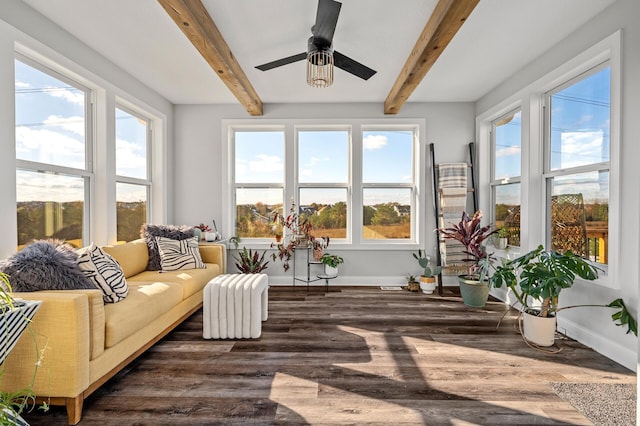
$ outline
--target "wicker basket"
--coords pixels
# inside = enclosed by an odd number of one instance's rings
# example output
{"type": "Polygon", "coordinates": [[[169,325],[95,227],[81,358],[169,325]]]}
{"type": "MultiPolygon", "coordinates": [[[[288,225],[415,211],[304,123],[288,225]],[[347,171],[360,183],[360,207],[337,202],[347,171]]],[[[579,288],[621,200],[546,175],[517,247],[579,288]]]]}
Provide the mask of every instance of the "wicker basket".
{"type": "Polygon", "coordinates": [[[409,282],[407,285],[407,289],[412,292],[416,292],[420,291],[419,282],[409,282]]]}

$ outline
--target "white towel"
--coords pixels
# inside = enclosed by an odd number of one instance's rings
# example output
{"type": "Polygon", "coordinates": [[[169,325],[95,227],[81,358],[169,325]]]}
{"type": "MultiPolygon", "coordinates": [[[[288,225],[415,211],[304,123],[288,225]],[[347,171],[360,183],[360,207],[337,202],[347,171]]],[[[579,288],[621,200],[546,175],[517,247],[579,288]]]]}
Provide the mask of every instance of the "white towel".
{"type": "Polygon", "coordinates": [[[468,166],[467,163],[442,163],[438,165],[438,184],[439,188],[467,188],[467,170],[468,166]]]}

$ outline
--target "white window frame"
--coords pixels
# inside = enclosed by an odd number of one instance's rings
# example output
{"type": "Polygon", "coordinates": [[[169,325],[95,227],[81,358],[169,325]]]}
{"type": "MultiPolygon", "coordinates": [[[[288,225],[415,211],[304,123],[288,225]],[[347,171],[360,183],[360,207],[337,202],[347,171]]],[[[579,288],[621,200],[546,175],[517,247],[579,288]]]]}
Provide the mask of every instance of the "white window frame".
{"type": "MultiPolygon", "coordinates": [[[[481,166],[480,187],[490,189],[491,169],[481,164],[490,164],[491,152],[491,122],[519,105],[522,105],[522,164],[521,195],[522,199],[521,222],[527,226],[521,226],[521,247],[510,252],[510,258],[522,254],[534,248],[539,244],[545,244],[546,228],[546,185],[542,178],[544,159],[544,133],[543,106],[545,93],[602,63],[608,61],[611,68],[611,101],[609,200],[609,249],[609,262],[594,284],[613,289],[620,289],[616,275],[619,269],[620,236],[620,138],[621,86],[620,82],[621,62],[621,30],[616,32],[590,47],[484,112],[476,117],[478,139],[480,143],[479,163],[481,166]]],[[[490,209],[490,196],[481,200],[482,209],[490,209]]]]}
{"type": "Polygon", "coordinates": [[[68,84],[85,93],[84,117],[85,137],[85,165],[83,169],[19,159],[16,158],[16,171],[20,170],[37,173],[51,173],[57,175],[64,175],[83,179],[84,183],[83,218],[82,243],[87,246],[92,238],[92,196],[95,177],[93,160],[94,156],[94,104],[95,94],[93,90],[62,71],[54,69],[16,50],[14,60],[19,61],[39,71],[68,84]]]}
{"type": "MultiPolygon", "coordinates": [[[[309,186],[297,184],[297,129],[306,130],[343,130],[349,127],[351,138],[349,197],[347,201],[347,239],[332,240],[331,244],[347,250],[367,249],[372,250],[414,250],[424,244],[427,237],[425,214],[427,184],[426,181],[427,169],[425,161],[425,119],[328,119],[324,120],[306,119],[277,119],[222,120],[221,124],[222,154],[224,159],[221,172],[223,200],[228,206],[223,213],[224,235],[235,235],[235,209],[234,154],[232,140],[234,130],[264,130],[283,129],[285,136],[285,177],[284,190],[285,210],[293,198],[298,202],[299,188],[309,186]],[[381,129],[388,130],[409,128],[414,129],[414,148],[413,171],[415,189],[412,198],[412,240],[374,240],[362,241],[361,232],[362,214],[362,130],[381,129]]],[[[273,239],[246,239],[243,245],[259,248],[268,248],[273,239]]],[[[324,184],[312,185],[325,187],[324,184]]],[[[399,187],[396,183],[391,187],[399,187]]]]}
{"type": "MultiPolygon", "coordinates": [[[[496,164],[496,155],[497,151],[496,140],[496,123],[511,115],[514,115],[520,112],[522,121],[522,108],[519,106],[503,114],[495,119],[491,120],[490,140],[491,146],[491,167],[490,171],[491,175],[490,182],[491,209],[490,220],[492,224],[496,222],[495,212],[496,202],[496,193],[497,187],[513,184],[520,184],[520,205],[522,205],[522,158],[523,154],[522,143],[522,128],[521,131],[520,138],[521,154],[520,175],[516,176],[511,176],[506,180],[497,178],[495,174],[496,164]]],[[[520,240],[522,237],[522,233],[520,230],[520,240]]]]}
{"type": "MultiPolygon", "coordinates": [[[[120,183],[144,186],[146,191],[146,200],[147,204],[146,211],[146,223],[151,222],[152,200],[152,160],[153,154],[152,150],[153,130],[153,121],[148,114],[118,99],[114,107],[128,113],[140,120],[146,122],[146,156],[145,160],[146,164],[146,178],[137,178],[119,175],[115,174],[115,184],[120,183]]],[[[117,170],[117,163],[115,167],[117,170]]],[[[116,147],[114,142],[114,148],[116,147]]]]}

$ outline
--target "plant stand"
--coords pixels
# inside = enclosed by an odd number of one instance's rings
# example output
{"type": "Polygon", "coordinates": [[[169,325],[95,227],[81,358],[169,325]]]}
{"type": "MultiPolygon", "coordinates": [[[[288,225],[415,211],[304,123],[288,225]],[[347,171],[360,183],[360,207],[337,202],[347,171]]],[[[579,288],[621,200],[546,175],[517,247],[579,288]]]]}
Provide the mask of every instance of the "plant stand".
{"type": "Polygon", "coordinates": [[[314,278],[311,275],[311,265],[322,265],[322,262],[313,259],[311,255],[312,247],[296,247],[293,251],[293,263],[292,267],[293,273],[293,284],[295,288],[296,282],[306,283],[307,291],[309,290],[309,284],[324,279],[325,281],[325,288],[328,292],[329,280],[337,277],[337,272],[334,274],[329,273],[325,270],[314,278]],[[306,278],[298,278],[296,275],[296,253],[301,250],[306,250],[306,278]]]}

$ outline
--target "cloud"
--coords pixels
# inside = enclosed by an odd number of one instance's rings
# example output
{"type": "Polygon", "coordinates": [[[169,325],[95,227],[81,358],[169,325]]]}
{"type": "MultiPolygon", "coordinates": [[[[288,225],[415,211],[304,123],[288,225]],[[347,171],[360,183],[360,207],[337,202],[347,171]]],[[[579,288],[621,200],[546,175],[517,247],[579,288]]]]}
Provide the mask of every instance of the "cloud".
{"type": "Polygon", "coordinates": [[[566,168],[589,164],[597,163],[606,160],[603,157],[603,132],[598,129],[593,131],[585,131],[563,132],[561,135],[561,167],[566,168]]]}
{"type": "MultiPolygon", "coordinates": [[[[129,176],[138,176],[142,170],[146,170],[146,160],[143,149],[139,145],[123,139],[116,139],[116,146],[117,172],[119,175],[124,171],[129,173],[124,173],[129,176]]],[[[141,176],[144,178],[147,176],[141,176]]]]}
{"type": "Polygon", "coordinates": [[[282,160],[279,156],[262,154],[260,154],[255,157],[256,159],[249,161],[249,169],[254,172],[261,173],[278,172],[284,170],[284,166],[282,160]]]}
{"type": "Polygon", "coordinates": [[[85,99],[85,93],[77,89],[68,89],[56,87],[46,87],[44,91],[50,95],[50,96],[64,99],[65,100],[70,103],[81,105],[84,105],[85,99]]]}
{"type": "Polygon", "coordinates": [[[84,199],[84,190],[82,178],[73,178],[65,176],[58,176],[50,174],[41,173],[23,172],[19,171],[17,174],[17,201],[54,201],[61,202],[80,201],[84,199]]]}
{"type": "Polygon", "coordinates": [[[25,89],[31,87],[31,86],[29,83],[23,82],[16,80],[15,81],[15,86],[16,88],[25,89]]]}
{"type": "Polygon", "coordinates": [[[517,146],[509,146],[509,147],[498,149],[496,152],[496,157],[502,157],[514,155],[520,155],[521,153],[521,147],[517,146]]]}
{"type": "Polygon", "coordinates": [[[363,145],[364,149],[369,150],[374,150],[382,148],[388,144],[388,138],[383,135],[367,135],[363,141],[363,145]]]}
{"type": "Polygon", "coordinates": [[[62,165],[77,168],[84,169],[85,165],[85,147],[83,141],[74,138],[61,132],[57,132],[48,128],[42,129],[36,129],[28,127],[20,126],[16,128],[16,150],[17,158],[25,160],[62,165]]]}
{"type": "Polygon", "coordinates": [[[81,136],[84,138],[85,130],[85,123],[84,118],[79,116],[65,117],[50,115],[44,120],[43,124],[50,126],[56,126],[81,136]]]}

